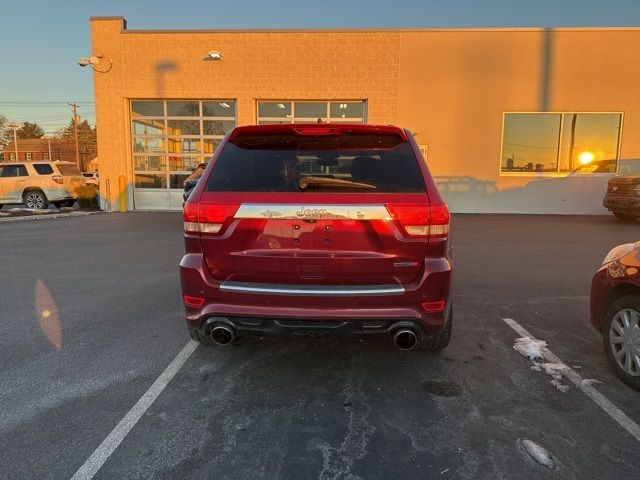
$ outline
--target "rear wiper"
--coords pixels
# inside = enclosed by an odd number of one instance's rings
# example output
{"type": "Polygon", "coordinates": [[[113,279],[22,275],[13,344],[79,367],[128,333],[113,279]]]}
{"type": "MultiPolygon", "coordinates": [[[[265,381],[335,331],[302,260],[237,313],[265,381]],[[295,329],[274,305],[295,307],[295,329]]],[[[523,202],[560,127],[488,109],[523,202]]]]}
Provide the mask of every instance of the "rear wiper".
{"type": "Polygon", "coordinates": [[[304,177],[299,180],[299,185],[301,190],[304,190],[309,187],[326,186],[341,188],[366,189],[374,190],[378,187],[365,183],[355,182],[347,180],[333,178],[309,176],[308,177],[304,177]]]}

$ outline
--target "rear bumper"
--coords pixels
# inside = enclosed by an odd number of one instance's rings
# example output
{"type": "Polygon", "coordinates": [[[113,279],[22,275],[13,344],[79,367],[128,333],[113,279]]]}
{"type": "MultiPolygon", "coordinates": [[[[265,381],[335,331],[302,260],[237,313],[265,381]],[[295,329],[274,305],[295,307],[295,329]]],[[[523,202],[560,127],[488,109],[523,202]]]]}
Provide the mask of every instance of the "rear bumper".
{"type": "MultiPolygon", "coordinates": [[[[452,266],[449,258],[426,259],[422,273],[416,281],[410,284],[398,285],[398,291],[349,293],[333,294],[329,292],[313,293],[304,291],[293,294],[262,292],[242,292],[237,289],[228,290],[225,286],[211,277],[201,254],[186,254],[180,264],[180,274],[183,294],[206,298],[202,308],[186,307],[186,320],[189,327],[204,330],[213,322],[228,321],[240,332],[253,333],[264,335],[299,334],[315,336],[317,332],[353,334],[386,333],[401,326],[410,326],[427,335],[438,333],[444,327],[449,309],[452,279],[452,266]],[[445,309],[437,312],[424,312],[420,303],[446,300],[445,309]]],[[[333,287],[323,285],[310,288],[329,289],[333,287]]],[[[339,290],[345,286],[334,286],[339,290]]]]}
{"type": "Polygon", "coordinates": [[[606,194],[603,200],[603,206],[609,210],[623,213],[636,214],[640,214],[640,196],[637,197],[631,196],[614,195],[606,194]]]}
{"type": "MultiPolygon", "coordinates": [[[[420,322],[413,320],[338,320],[333,318],[315,319],[272,318],[252,317],[220,316],[221,317],[211,316],[203,319],[198,329],[203,332],[208,331],[211,326],[223,324],[232,328],[238,336],[248,335],[265,336],[288,336],[313,337],[346,336],[366,336],[388,335],[402,328],[411,329],[421,338],[426,338],[429,334],[420,322]]],[[[197,328],[188,324],[189,328],[197,328]]]]}
{"type": "Polygon", "coordinates": [[[75,200],[76,198],[73,192],[63,188],[61,189],[45,189],[44,192],[48,200],[52,201],[75,200]]]}

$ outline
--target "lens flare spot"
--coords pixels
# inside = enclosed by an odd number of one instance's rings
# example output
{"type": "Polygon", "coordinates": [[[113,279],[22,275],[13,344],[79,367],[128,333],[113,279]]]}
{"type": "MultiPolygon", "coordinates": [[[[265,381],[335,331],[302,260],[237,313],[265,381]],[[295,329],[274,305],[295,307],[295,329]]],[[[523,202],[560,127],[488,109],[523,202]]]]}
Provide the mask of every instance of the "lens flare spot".
{"type": "Polygon", "coordinates": [[[38,321],[40,329],[51,344],[59,351],[62,347],[62,328],[56,304],[49,290],[41,280],[37,280],[34,293],[35,299],[35,311],[38,321]]]}

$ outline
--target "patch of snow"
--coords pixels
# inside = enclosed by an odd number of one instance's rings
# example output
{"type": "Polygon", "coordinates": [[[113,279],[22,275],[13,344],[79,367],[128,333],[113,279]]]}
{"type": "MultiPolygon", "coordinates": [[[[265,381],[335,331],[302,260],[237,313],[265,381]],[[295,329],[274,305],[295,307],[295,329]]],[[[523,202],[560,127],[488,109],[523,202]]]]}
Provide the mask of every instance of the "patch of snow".
{"type": "Polygon", "coordinates": [[[10,216],[10,213],[2,212],[0,212],[0,217],[6,217],[10,216]]]}
{"type": "Polygon", "coordinates": [[[566,365],[562,363],[544,363],[539,365],[544,369],[546,373],[554,378],[554,380],[560,381],[562,377],[562,373],[568,369],[566,365]]]}
{"type": "Polygon", "coordinates": [[[539,464],[551,469],[555,468],[555,462],[547,450],[541,446],[532,441],[527,439],[522,439],[521,443],[526,453],[535,461],[539,464]]]}
{"type": "Polygon", "coordinates": [[[561,383],[562,375],[569,367],[562,363],[541,363],[536,361],[537,358],[542,358],[542,351],[546,346],[546,342],[539,340],[533,340],[528,337],[516,338],[513,348],[519,353],[524,356],[531,359],[533,364],[530,367],[531,370],[538,371],[543,371],[554,379],[550,383],[556,387],[560,391],[565,393],[569,390],[569,386],[561,383]]]}
{"type": "Polygon", "coordinates": [[[551,384],[555,386],[558,390],[566,394],[569,389],[569,386],[567,385],[562,384],[560,380],[554,378],[554,379],[550,381],[551,384]]]}
{"type": "Polygon", "coordinates": [[[15,207],[17,208],[13,208],[9,209],[9,212],[15,213],[22,212],[38,214],[48,213],[50,211],[47,209],[33,209],[23,208],[15,207]]]}
{"type": "Polygon", "coordinates": [[[574,369],[581,369],[582,367],[578,365],[575,365],[571,367],[574,369]]]}
{"type": "Polygon", "coordinates": [[[581,385],[585,386],[589,386],[598,383],[602,383],[602,382],[596,379],[584,379],[581,381],[581,385]]]}
{"type": "Polygon", "coordinates": [[[440,472],[441,475],[443,475],[443,474],[448,472],[449,470],[450,472],[450,468],[448,468],[440,472]]]}
{"type": "Polygon", "coordinates": [[[532,339],[528,337],[521,337],[516,339],[513,347],[518,353],[532,361],[543,357],[543,350],[547,345],[545,341],[532,339]]]}
{"type": "Polygon", "coordinates": [[[531,368],[537,371],[545,370],[543,371],[554,379],[549,382],[553,385],[561,392],[565,393],[569,390],[569,386],[561,383],[562,375],[569,367],[562,363],[540,363],[534,362],[534,364],[531,368]]]}

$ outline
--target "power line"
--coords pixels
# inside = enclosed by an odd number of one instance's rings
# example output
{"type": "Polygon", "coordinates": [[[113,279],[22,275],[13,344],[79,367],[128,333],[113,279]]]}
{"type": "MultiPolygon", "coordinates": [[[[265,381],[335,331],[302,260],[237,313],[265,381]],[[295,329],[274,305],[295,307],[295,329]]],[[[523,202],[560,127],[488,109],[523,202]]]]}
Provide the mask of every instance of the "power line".
{"type": "MultiPolygon", "coordinates": [[[[504,145],[508,145],[513,146],[525,148],[536,149],[550,149],[557,150],[558,148],[557,146],[553,147],[547,146],[542,146],[530,145],[520,144],[514,143],[504,142],[504,145]]],[[[570,149],[570,147],[560,147],[560,150],[565,150],[570,149]]]]}
{"type": "MultiPolygon", "coordinates": [[[[63,101],[4,101],[0,100],[0,105],[5,105],[3,104],[12,105],[68,105],[69,102],[63,101]]],[[[73,103],[82,104],[96,104],[92,101],[78,101],[73,103]]]]}
{"type": "MultiPolygon", "coordinates": [[[[60,115],[38,116],[32,116],[24,117],[26,116],[15,117],[11,116],[12,120],[19,121],[19,122],[36,121],[40,120],[45,122],[50,121],[61,119],[66,119],[70,116],[69,115],[60,115]]],[[[95,117],[95,112],[78,112],[83,117],[95,117]]]]}
{"type": "MultiPolygon", "coordinates": [[[[37,114],[34,116],[31,117],[33,118],[45,118],[61,116],[64,114],[53,113],[51,114],[41,115],[37,114]]],[[[85,110],[84,114],[91,113],[95,113],[95,110],[85,110]]]]}
{"type": "MultiPolygon", "coordinates": [[[[11,117],[11,120],[21,123],[25,123],[26,122],[42,124],[51,123],[58,123],[58,121],[64,121],[68,119],[69,115],[64,116],[46,117],[11,117]]],[[[88,114],[78,113],[84,119],[95,119],[95,114],[88,114]]]]}

